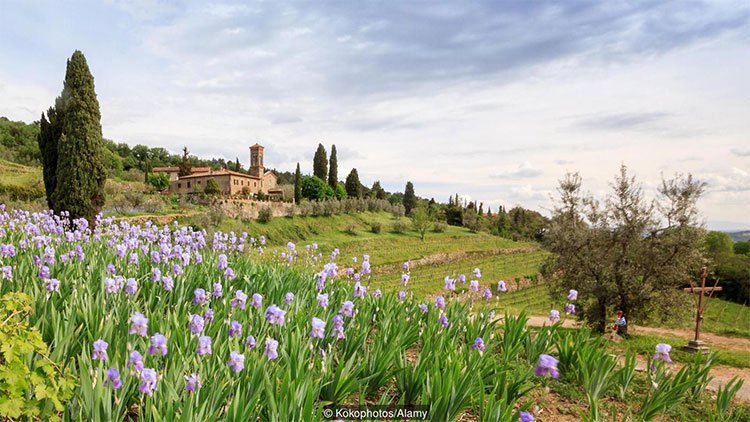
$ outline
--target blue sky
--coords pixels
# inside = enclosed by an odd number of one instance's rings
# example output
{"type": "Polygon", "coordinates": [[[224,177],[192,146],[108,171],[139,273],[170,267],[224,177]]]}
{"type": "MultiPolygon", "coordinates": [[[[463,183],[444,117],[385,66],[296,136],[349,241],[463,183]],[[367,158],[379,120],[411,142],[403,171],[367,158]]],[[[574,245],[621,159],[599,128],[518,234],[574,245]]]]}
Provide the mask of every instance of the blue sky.
{"type": "Polygon", "coordinates": [[[3,7],[4,23],[0,40],[0,115],[27,121],[36,120],[60,92],[66,59],[75,48],[84,51],[96,79],[104,136],[119,141],[165,147],[176,152],[185,144],[197,155],[248,161],[248,146],[259,141],[266,146],[268,165],[291,170],[298,160],[308,172],[317,143],[337,144],[341,177],[355,166],[365,184],[380,180],[387,189],[402,190],[407,179],[413,181],[419,195],[444,201],[455,191],[491,206],[520,204],[546,212],[557,182],[567,171],[580,171],[587,190],[602,196],[621,163],[628,165],[651,193],[663,175],[691,172],[710,186],[700,206],[710,226],[750,228],[750,15],[750,2],[639,1],[621,2],[579,1],[551,2],[527,1],[452,2],[419,1],[221,2],[163,2],[156,0],[86,2],[9,1],[3,7]]]}

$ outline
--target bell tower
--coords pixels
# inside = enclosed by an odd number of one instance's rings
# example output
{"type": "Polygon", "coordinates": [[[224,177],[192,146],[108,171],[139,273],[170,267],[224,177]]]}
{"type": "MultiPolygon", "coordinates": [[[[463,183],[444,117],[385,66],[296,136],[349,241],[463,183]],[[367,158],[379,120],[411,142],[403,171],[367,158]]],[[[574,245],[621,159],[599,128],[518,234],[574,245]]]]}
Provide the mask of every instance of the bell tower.
{"type": "Polygon", "coordinates": [[[262,178],[265,172],[264,163],[263,164],[264,147],[261,145],[256,143],[250,147],[250,168],[249,175],[262,178]]]}

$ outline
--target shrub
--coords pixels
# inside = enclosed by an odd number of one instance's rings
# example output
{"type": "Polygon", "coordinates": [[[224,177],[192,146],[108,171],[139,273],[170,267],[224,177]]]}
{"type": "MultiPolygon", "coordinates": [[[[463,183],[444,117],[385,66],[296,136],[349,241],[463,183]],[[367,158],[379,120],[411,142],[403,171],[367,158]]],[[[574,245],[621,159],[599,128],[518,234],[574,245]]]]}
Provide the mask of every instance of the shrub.
{"type": "Polygon", "coordinates": [[[211,178],[206,183],[205,190],[204,188],[204,193],[207,195],[216,195],[221,193],[221,190],[218,184],[215,179],[211,178]]]}
{"type": "Polygon", "coordinates": [[[272,219],[273,215],[272,209],[267,206],[265,206],[260,208],[258,212],[258,216],[257,220],[261,223],[267,223],[272,219]]]}
{"type": "Polygon", "coordinates": [[[407,228],[407,224],[399,219],[392,224],[392,231],[393,233],[402,234],[406,232],[407,228]]]}
{"type": "Polygon", "coordinates": [[[0,419],[38,419],[42,420],[59,419],[58,413],[65,410],[64,402],[72,397],[75,383],[69,369],[50,359],[48,347],[43,340],[41,334],[34,328],[29,326],[28,318],[31,311],[31,298],[23,293],[9,293],[0,298],[0,315],[4,316],[0,329],[0,394],[0,419]]]}
{"type": "Polygon", "coordinates": [[[351,223],[346,226],[345,232],[350,235],[356,235],[356,225],[353,223],[351,223]]]}
{"type": "Polygon", "coordinates": [[[169,187],[170,179],[168,173],[150,173],[147,177],[147,182],[152,186],[159,192],[165,191],[169,187]]]}
{"type": "Polygon", "coordinates": [[[381,223],[377,222],[372,222],[370,225],[371,231],[372,233],[379,234],[381,231],[382,226],[381,223]]]}
{"type": "Polygon", "coordinates": [[[447,229],[447,225],[445,222],[437,221],[433,226],[433,232],[438,233],[444,233],[447,229]]]}
{"type": "Polygon", "coordinates": [[[296,215],[298,206],[294,205],[290,205],[292,206],[287,207],[286,212],[286,217],[291,218],[292,218],[296,215]]]}

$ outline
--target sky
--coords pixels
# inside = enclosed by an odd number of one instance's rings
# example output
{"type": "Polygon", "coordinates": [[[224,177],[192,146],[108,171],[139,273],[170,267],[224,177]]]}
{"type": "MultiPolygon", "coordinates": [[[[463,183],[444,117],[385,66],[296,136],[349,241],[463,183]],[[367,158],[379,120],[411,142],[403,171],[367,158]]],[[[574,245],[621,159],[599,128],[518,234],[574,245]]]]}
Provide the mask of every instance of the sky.
{"type": "Polygon", "coordinates": [[[581,173],[585,190],[601,198],[624,163],[652,196],[663,177],[690,173],[708,185],[699,205],[708,228],[750,230],[750,2],[744,1],[522,1],[376,1],[224,2],[139,0],[102,2],[13,0],[4,2],[0,46],[0,116],[30,122],[37,119],[61,91],[66,60],[76,48],[84,52],[95,79],[105,137],[123,143],[162,146],[176,153],[184,146],[199,157],[239,158],[247,167],[250,144],[263,143],[268,167],[292,171],[299,161],[304,172],[312,172],[312,157],[318,143],[337,146],[340,178],[356,167],[364,185],[379,180],[387,190],[402,191],[407,180],[414,182],[417,195],[445,202],[454,192],[489,207],[522,205],[549,215],[558,182],[568,171],[581,173]]]}

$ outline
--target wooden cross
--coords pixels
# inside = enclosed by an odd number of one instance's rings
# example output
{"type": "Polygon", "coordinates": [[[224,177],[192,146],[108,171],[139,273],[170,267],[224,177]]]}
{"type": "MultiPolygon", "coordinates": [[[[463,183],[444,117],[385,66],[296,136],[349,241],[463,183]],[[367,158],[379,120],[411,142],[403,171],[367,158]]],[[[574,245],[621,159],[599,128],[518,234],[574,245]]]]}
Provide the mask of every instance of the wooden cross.
{"type": "Polygon", "coordinates": [[[706,287],[707,271],[707,267],[703,267],[701,277],[701,286],[697,287],[693,285],[693,281],[691,279],[691,287],[687,288],[684,288],[684,291],[692,293],[698,293],[696,300],[696,316],[695,335],[694,340],[689,342],[688,346],[684,347],[685,350],[696,351],[707,351],[707,349],[700,340],[700,327],[704,318],[704,314],[708,301],[704,305],[703,301],[704,293],[709,292],[708,298],[710,299],[715,291],[722,291],[722,287],[717,287],[719,280],[716,279],[713,287],[706,287]]]}

